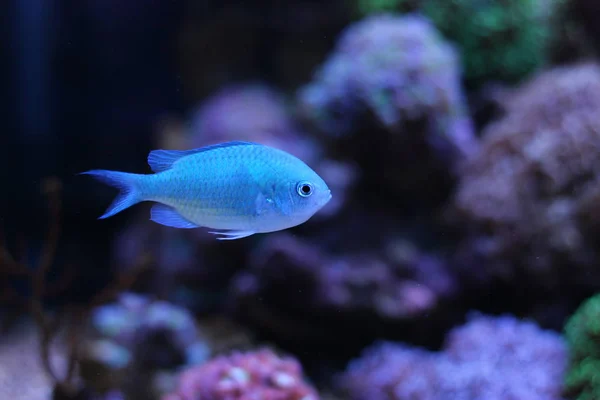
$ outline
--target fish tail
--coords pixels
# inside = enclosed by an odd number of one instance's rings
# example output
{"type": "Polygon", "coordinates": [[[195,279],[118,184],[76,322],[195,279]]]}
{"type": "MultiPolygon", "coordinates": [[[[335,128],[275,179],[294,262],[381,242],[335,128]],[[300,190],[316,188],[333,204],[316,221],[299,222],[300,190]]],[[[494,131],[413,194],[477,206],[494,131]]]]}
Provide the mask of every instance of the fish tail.
{"type": "Polygon", "coordinates": [[[84,175],[90,175],[98,180],[116,188],[120,189],[120,192],[106,211],[99,219],[104,219],[112,216],[144,200],[137,185],[141,175],[130,173],[106,170],[92,170],[80,173],[84,175]]]}

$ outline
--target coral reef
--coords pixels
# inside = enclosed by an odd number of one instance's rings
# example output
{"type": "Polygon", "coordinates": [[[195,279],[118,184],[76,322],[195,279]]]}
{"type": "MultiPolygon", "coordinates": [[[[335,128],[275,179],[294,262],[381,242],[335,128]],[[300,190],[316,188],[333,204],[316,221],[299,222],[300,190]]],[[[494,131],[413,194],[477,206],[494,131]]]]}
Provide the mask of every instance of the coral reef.
{"type": "MultiPolygon", "coordinates": [[[[504,310],[508,310],[512,298],[521,310],[528,310],[532,302],[540,305],[539,294],[544,294],[544,305],[563,303],[570,294],[569,303],[600,288],[600,275],[597,268],[600,254],[595,240],[600,228],[598,209],[600,158],[600,113],[600,67],[594,63],[553,69],[541,74],[506,96],[503,101],[505,116],[487,127],[483,133],[482,150],[466,165],[456,192],[450,217],[465,235],[458,248],[456,261],[465,282],[481,287],[487,298],[502,297],[504,310]],[[501,290],[490,295],[490,286],[501,290]]],[[[556,317],[557,324],[562,325],[561,318],[556,317]]]]}
{"type": "Polygon", "coordinates": [[[349,348],[362,345],[365,339],[382,334],[390,336],[399,335],[422,341],[431,340],[440,327],[452,319],[452,302],[456,293],[456,283],[446,268],[444,261],[433,255],[422,252],[410,242],[394,236],[386,237],[380,251],[357,247],[355,251],[339,255],[329,252],[323,246],[327,243],[317,236],[301,239],[284,233],[270,236],[252,255],[248,269],[237,276],[232,285],[232,295],[235,300],[236,310],[241,317],[277,334],[279,339],[293,344],[308,343],[334,351],[350,352],[349,348]]]}
{"type": "Polygon", "coordinates": [[[600,294],[596,294],[585,301],[568,321],[565,327],[565,335],[569,350],[569,368],[565,380],[565,393],[570,399],[585,400],[592,400],[600,397],[600,383],[597,378],[600,370],[600,294]]]}
{"type": "Polygon", "coordinates": [[[566,346],[562,338],[554,332],[542,330],[530,322],[523,322],[508,316],[494,317],[473,313],[466,324],[451,331],[448,336],[443,351],[435,353],[401,344],[388,342],[377,343],[365,350],[360,359],[352,361],[345,372],[339,378],[339,387],[353,400],[402,400],[407,399],[436,400],[483,399],[489,400],[526,399],[561,400],[561,383],[567,360],[566,346]]]}
{"type": "Polygon", "coordinates": [[[499,80],[509,82],[514,82],[526,77],[540,67],[546,64],[552,38],[552,18],[562,0],[552,0],[540,2],[536,0],[513,0],[505,1],[501,4],[492,0],[455,0],[451,1],[437,0],[388,0],[372,1],[358,0],[357,8],[362,15],[366,15],[393,11],[418,11],[432,20],[437,29],[449,40],[455,43],[461,51],[465,79],[471,84],[479,85],[487,80],[499,80]]]}
{"type": "Polygon", "coordinates": [[[196,399],[227,400],[261,399],[268,400],[319,400],[317,392],[304,382],[301,365],[295,360],[288,357],[282,358],[267,348],[245,353],[235,352],[229,355],[218,357],[202,365],[188,369],[181,374],[178,386],[174,393],[164,396],[162,400],[192,400],[196,399]]]}
{"type": "MultiPolygon", "coordinates": [[[[27,126],[28,106],[44,111],[43,130],[34,145],[12,134],[0,149],[28,176],[42,176],[50,171],[67,177],[96,167],[143,173],[149,149],[190,149],[227,141],[252,141],[279,148],[302,159],[328,183],[334,198],[311,219],[293,228],[233,241],[219,241],[205,229],[178,229],[151,222],[148,201],[120,217],[96,222],[90,211],[104,195],[68,180],[47,179],[42,183],[52,218],[47,226],[39,222],[43,207],[25,190],[40,179],[25,179],[9,169],[8,197],[0,194],[0,223],[8,227],[0,239],[0,300],[10,311],[0,310],[1,329],[17,320],[8,318],[29,312],[35,326],[0,337],[0,398],[70,400],[522,400],[600,399],[600,218],[600,63],[593,61],[539,71],[555,62],[572,62],[592,53],[598,5],[591,0],[394,0],[184,1],[157,0],[152,10],[153,23],[174,29],[149,38],[129,55],[114,32],[132,34],[124,43],[145,37],[143,26],[126,25],[122,17],[113,31],[103,17],[114,11],[100,4],[78,4],[53,10],[16,8],[18,20],[43,21],[47,44],[28,29],[12,29],[14,42],[41,46],[49,51],[28,51],[37,79],[7,79],[15,96],[7,96],[8,133],[27,126]],[[149,62],[152,48],[164,56],[148,72],[131,67],[149,62]],[[133,85],[127,96],[113,99],[130,74],[133,85]],[[564,327],[566,339],[546,329],[564,327]],[[62,206],[61,181],[69,193],[62,206]],[[106,58],[113,46],[122,57],[106,58]],[[35,244],[21,243],[20,232],[35,244]],[[67,240],[57,240],[64,226],[67,240]],[[114,75],[120,82],[102,82],[114,75]]],[[[127,5],[121,17],[134,15],[127,5]]]]}
{"type": "Polygon", "coordinates": [[[327,135],[331,152],[341,158],[355,161],[362,169],[362,181],[368,186],[359,193],[369,193],[394,202],[397,207],[400,202],[418,198],[426,204],[437,201],[447,193],[452,176],[462,158],[478,149],[471,121],[467,113],[460,85],[458,58],[452,47],[444,41],[426,18],[415,15],[399,16],[385,14],[369,17],[350,26],[339,37],[334,52],[316,72],[313,82],[300,89],[297,95],[299,114],[309,123],[327,135]]]}

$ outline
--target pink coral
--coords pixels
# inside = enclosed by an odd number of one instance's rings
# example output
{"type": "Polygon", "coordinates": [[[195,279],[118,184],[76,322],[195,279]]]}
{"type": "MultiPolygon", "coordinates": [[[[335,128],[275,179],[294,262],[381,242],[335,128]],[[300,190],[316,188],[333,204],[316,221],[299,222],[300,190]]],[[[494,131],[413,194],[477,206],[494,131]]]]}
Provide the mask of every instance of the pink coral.
{"type": "Polygon", "coordinates": [[[259,350],[245,353],[235,352],[228,356],[220,356],[205,364],[188,369],[182,373],[176,392],[163,397],[163,400],[270,400],[318,400],[318,393],[303,381],[301,366],[295,359],[278,357],[274,352],[268,349],[259,350]]]}

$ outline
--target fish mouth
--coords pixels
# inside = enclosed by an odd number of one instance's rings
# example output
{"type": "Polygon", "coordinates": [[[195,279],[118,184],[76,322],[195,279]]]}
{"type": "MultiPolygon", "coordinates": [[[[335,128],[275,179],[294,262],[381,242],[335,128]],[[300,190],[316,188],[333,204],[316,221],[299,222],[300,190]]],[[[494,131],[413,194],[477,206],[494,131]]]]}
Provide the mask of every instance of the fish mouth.
{"type": "Polygon", "coordinates": [[[328,190],[327,193],[327,201],[331,200],[332,196],[331,190],[328,190]]]}

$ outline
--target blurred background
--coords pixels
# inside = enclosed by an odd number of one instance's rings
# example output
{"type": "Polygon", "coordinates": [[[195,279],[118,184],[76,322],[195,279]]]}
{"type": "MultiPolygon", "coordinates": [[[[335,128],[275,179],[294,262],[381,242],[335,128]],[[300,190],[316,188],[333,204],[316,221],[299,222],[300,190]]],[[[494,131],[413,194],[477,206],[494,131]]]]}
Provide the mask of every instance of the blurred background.
{"type": "Polygon", "coordinates": [[[162,0],[5,0],[0,7],[0,106],[3,111],[0,150],[0,399],[271,400],[511,400],[600,399],[600,170],[600,3],[591,0],[162,0]],[[110,219],[98,220],[117,192],[78,173],[95,168],[148,174],[147,155],[153,149],[188,149],[234,140],[247,140],[280,148],[302,159],[328,183],[334,198],[305,224],[283,231],[221,242],[203,229],[174,229],[150,222],[150,204],[139,204],[110,219]]]}

